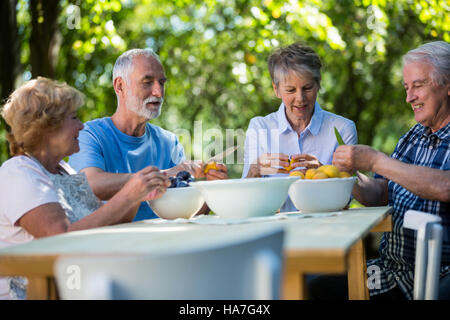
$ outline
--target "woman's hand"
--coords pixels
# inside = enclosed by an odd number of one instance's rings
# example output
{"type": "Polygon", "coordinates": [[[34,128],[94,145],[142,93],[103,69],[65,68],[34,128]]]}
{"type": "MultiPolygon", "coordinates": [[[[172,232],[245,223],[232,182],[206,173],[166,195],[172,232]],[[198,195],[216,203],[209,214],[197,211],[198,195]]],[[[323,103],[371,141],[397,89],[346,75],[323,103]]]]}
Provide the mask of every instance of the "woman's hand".
{"type": "Polygon", "coordinates": [[[170,186],[170,182],[168,176],[166,172],[162,172],[157,168],[152,166],[148,166],[134,174],[121,190],[123,192],[126,194],[130,201],[135,202],[140,202],[148,200],[152,200],[161,197],[165,193],[166,189],[170,186]]]}
{"type": "Polygon", "coordinates": [[[279,173],[289,173],[285,168],[289,167],[290,163],[289,162],[289,156],[285,154],[279,153],[266,153],[259,157],[255,163],[251,164],[247,178],[254,177],[259,177],[265,175],[269,175],[279,173]]]}
{"type": "Polygon", "coordinates": [[[291,156],[291,168],[293,169],[299,167],[305,168],[307,169],[320,167],[322,165],[318,159],[318,158],[313,155],[307,154],[299,154],[291,156]]]}

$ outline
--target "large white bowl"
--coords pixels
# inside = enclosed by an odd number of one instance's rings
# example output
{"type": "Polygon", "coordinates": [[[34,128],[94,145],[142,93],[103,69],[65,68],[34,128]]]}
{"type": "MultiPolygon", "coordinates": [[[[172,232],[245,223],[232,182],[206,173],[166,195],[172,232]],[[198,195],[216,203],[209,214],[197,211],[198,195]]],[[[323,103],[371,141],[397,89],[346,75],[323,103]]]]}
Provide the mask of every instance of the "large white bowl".
{"type": "Polygon", "coordinates": [[[302,212],[322,212],[337,211],[343,209],[348,203],[350,199],[353,186],[357,178],[355,177],[350,177],[346,178],[336,178],[312,180],[308,179],[300,179],[291,185],[288,193],[293,203],[298,210],[302,212]]]}
{"type": "Polygon", "coordinates": [[[200,210],[204,203],[201,193],[196,188],[190,187],[183,187],[181,188],[171,188],[167,189],[163,196],[157,199],[148,201],[150,206],[157,216],[164,219],[171,219],[182,218],[189,219],[200,210]]]}
{"type": "Polygon", "coordinates": [[[287,198],[289,187],[292,183],[298,179],[297,177],[269,177],[265,178],[229,179],[225,180],[199,181],[190,183],[191,186],[200,190],[205,201],[211,210],[219,216],[223,218],[247,218],[251,217],[272,215],[280,208],[287,198]]]}

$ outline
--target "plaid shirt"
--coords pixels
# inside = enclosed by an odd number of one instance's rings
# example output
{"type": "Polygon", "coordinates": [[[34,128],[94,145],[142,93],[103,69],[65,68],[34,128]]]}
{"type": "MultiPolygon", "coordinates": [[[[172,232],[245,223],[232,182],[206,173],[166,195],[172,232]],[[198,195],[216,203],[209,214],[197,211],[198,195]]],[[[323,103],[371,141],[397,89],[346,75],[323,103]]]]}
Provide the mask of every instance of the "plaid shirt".
{"type": "MultiPolygon", "coordinates": [[[[397,285],[408,299],[413,299],[415,250],[415,231],[408,229],[403,229],[403,221],[406,211],[411,209],[437,215],[442,218],[443,236],[441,267],[441,277],[450,273],[450,203],[428,200],[420,198],[395,182],[388,181],[389,205],[393,207],[392,219],[393,223],[393,232],[384,233],[379,250],[380,258],[368,261],[368,270],[375,270],[369,266],[377,266],[380,271],[380,286],[370,289],[370,295],[375,295],[387,292],[397,285]]],[[[411,128],[399,141],[391,157],[406,163],[443,170],[450,170],[450,123],[433,134],[428,128],[418,124],[411,128]]],[[[384,178],[376,174],[374,178],[384,178]]]]}

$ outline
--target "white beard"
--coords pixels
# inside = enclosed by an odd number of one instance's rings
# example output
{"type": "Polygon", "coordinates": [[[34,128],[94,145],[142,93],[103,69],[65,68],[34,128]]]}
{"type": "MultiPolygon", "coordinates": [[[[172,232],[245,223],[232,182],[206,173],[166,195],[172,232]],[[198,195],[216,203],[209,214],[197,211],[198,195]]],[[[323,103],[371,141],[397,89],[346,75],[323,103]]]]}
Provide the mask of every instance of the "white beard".
{"type": "Polygon", "coordinates": [[[133,95],[131,95],[127,97],[126,104],[127,108],[132,111],[138,115],[143,117],[149,120],[153,119],[159,116],[161,112],[161,107],[163,102],[163,98],[150,97],[145,99],[142,103],[140,103],[139,98],[133,95]],[[152,102],[160,102],[160,103],[157,110],[149,110],[146,106],[146,104],[152,102]]]}

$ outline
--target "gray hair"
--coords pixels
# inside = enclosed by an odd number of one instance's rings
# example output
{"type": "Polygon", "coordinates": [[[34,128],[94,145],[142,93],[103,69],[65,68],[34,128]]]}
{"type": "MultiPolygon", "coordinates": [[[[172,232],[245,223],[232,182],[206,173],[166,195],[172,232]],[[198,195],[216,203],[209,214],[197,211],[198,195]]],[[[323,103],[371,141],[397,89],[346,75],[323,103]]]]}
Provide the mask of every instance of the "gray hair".
{"type": "Polygon", "coordinates": [[[414,62],[418,62],[429,63],[433,68],[430,74],[430,78],[435,85],[445,85],[450,83],[450,44],[446,42],[442,41],[436,41],[434,42],[427,43],[417,48],[406,53],[403,58],[403,66],[409,63],[414,62]]]}
{"type": "Polygon", "coordinates": [[[144,56],[148,58],[152,57],[161,64],[159,57],[152,49],[147,48],[145,49],[131,49],[125,52],[117,58],[113,70],[113,82],[117,77],[121,77],[125,80],[128,85],[129,82],[129,74],[131,73],[133,65],[133,58],[137,56],[144,56]]]}
{"type": "Polygon", "coordinates": [[[320,71],[322,66],[320,59],[316,52],[310,47],[300,43],[294,43],[284,48],[280,48],[271,54],[268,60],[268,68],[273,82],[274,82],[277,86],[282,77],[286,77],[289,72],[293,71],[299,74],[309,73],[320,88],[321,75],[320,71]]]}

